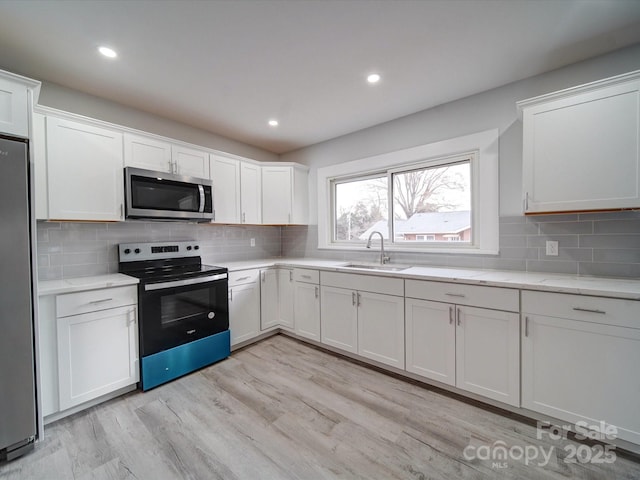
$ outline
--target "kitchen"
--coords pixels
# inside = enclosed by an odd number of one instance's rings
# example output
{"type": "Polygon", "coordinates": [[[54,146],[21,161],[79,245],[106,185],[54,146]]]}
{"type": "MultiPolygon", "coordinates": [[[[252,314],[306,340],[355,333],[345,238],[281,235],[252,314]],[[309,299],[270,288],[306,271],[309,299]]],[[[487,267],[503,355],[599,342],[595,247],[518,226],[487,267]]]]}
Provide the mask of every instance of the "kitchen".
{"type": "MultiPolygon", "coordinates": [[[[61,448],[76,428],[112,428],[125,415],[130,427],[139,421],[117,409],[137,411],[144,427],[140,436],[156,436],[176,427],[181,433],[156,450],[179,449],[178,459],[193,458],[188,454],[190,436],[163,413],[175,408],[178,422],[210,424],[200,405],[191,406],[197,414],[186,416],[188,399],[199,395],[216,397],[221,409],[237,413],[233,417],[240,430],[249,436],[252,421],[261,444],[268,443],[269,419],[306,447],[318,440],[294,431],[297,417],[311,414],[295,401],[302,394],[293,390],[296,381],[308,388],[320,399],[330,399],[331,414],[323,411],[327,405],[312,406],[325,412],[318,418],[307,416],[307,422],[327,422],[327,416],[336,426],[337,438],[327,437],[349,453],[343,463],[330,459],[323,466],[332,465],[347,476],[373,476],[360,455],[371,454],[358,448],[347,449],[349,426],[361,433],[358,437],[374,453],[385,442],[403,437],[389,417],[404,417],[405,413],[366,417],[359,407],[348,409],[341,402],[352,402],[363,395],[345,385],[362,378],[362,392],[374,392],[376,382],[394,389],[409,390],[408,396],[395,396],[391,402],[374,402],[377,409],[411,411],[425,421],[410,427],[423,432],[425,424],[433,421],[410,399],[417,396],[449,413],[439,419],[438,433],[458,414],[474,425],[470,440],[465,423],[451,425],[461,435],[452,439],[446,455],[468,468],[479,466],[486,477],[498,473],[489,463],[463,458],[463,449],[473,442],[508,441],[511,445],[528,445],[536,438],[536,428],[515,422],[505,426],[508,412],[524,414],[526,371],[506,372],[517,390],[492,394],[463,381],[465,372],[455,371],[452,379],[444,376],[431,382],[417,363],[425,341],[413,345],[407,341],[408,313],[442,305],[444,315],[451,316],[455,345],[460,345],[462,329],[455,331],[456,322],[484,318],[479,310],[487,309],[498,312],[501,327],[515,328],[515,361],[503,363],[518,367],[528,350],[526,331],[547,328],[544,319],[558,314],[540,310],[540,306],[552,302],[538,296],[542,290],[560,294],[590,293],[601,300],[585,307],[612,311],[621,308],[616,300],[624,299],[624,309],[637,300],[639,218],[636,210],[561,215],[522,215],[526,209],[523,186],[523,119],[536,105],[521,101],[640,70],[638,38],[610,51],[593,51],[571,62],[501,84],[495,84],[433,107],[407,113],[292,147],[290,141],[278,144],[278,132],[288,123],[245,141],[233,140],[232,129],[211,133],[134,108],[134,100],[119,103],[47,80],[39,87],[36,81],[27,87],[35,94],[40,89],[29,135],[34,161],[37,278],[39,285],[40,341],[49,340],[48,347],[39,349],[44,414],[44,441],[22,459],[0,466],[0,475],[29,477],[15,465],[37,457],[41,469],[61,456],[72,455],[61,448]],[[120,272],[119,245],[148,243],[172,247],[182,241],[198,247],[203,264],[228,268],[232,354],[227,360],[143,393],[135,391],[137,357],[134,350],[126,364],[134,372],[127,386],[86,401],[84,397],[64,404],[59,352],[61,325],[75,315],[60,315],[57,296],[79,294],[79,286],[120,272]],[[478,247],[483,253],[460,253],[448,244],[439,253],[396,245],[385,237],[385,246],[392,265],[407,266],[407,270],[394,272],[380,268],[364,279],[365,269],[343,266],[355,262],[371,268],[378,260],[380,243],[375,237],[370,251],[365,248],[366,239],[345,248],[344,245],[332,245],[326,231],[331,179],[353,177],[364,164],[386,169],[454,152],[481,152],[470,160],[493,172],[499,183],[478,184],[482,204],[478,211],[490,210],[474,220],[474,231],[486,233],[489,243],[478,247]],[[213,181],[214,208],[227,204],[232,219],[219,217],[210,224],[124,220],[123,195],[109,190],[109,175],[120,175],[112,184],[122,189],[123,166],[134,166],[135,144],[161,150],[173,167],[202,169],[192,176],[213,181]],[[102,162],[94,168],[105,168],[100,181],[78,185],[69,178],[91,180],[82,170],[83,162],[99,162],[81,154],[83,143],[56,140],[69,125],[82,125],[83,132],[99,132],[100,138],[120,138],[120,169],[110,169],[102,162]],[[320,332],[309,321],[317,300],[320,312],[336,309],[332,317],[346,322],[337,307],[353,300],[366,309],[369,298],[387,315],[367,310],[366,318],[376,319],[371,333],[362,325],[365,314],[357,312],[349,338],[338,326],[320,318],[320,332]],[[391,318],[398,322],[392,345],[400,350],[377,353],[364,341],[379,342],[378,328],[391,318]],[[513,439],[502,431],[496,437],[485,433],[501,424],[505,429],[528,429],[524,439],[513,439]],[[251,320],[234,328],[234,299],[248,298],[241,316],[251,320]],[[336,419],[355,417],[354,423],[374,422],[376,435],[372,440],[360,428],[336,419]],[[242,407],[245,419],[228,402],[234,398],[262,414],[256,418],[242,407]],[[446,291],[441,293],[468,296],[466,300],[438,297],[438,286],[458,287],[465,291],[446,291]],[[299,362],[301,370],[278,382],[276,365],[288,371],[299,362]],[[493,303],[496,291],[475,290],[493,286],[506,296],[497,308],[493,303]],[[308,377],[346,396],[332,397],[308,377]],[[75,195],[82,190],[87,198],[80,213],[75,195]],[[262,177],[243,191],[257,166],[262,177]],[[263,218],[246,220],[250,204],[263,218]],[[558,255],[547,254],[547,242],[557,242],[558,255]],[[370,370],[350,357],[390,373],[370,370]],[[414,351],[415,371],[410,371],[410,349],[414,351]],[[287,211],[276,194],[285,191],[287,211]],[[224,385],[228,390],[212,393],[214,386],[224,385]],[[92,404],[126,392],[108,403],[92,404]],[[273,383],[268,388],[259,381],[263,377],[273,383]],[[438,396],[425,385],[440,387],[438,396]],[[493,414],[492,406],[500,408],[503,416],[493,414]],[[352,460],[354,470],[341,470],[352,460]],[[537,288],[536,282],[548,285],[547,290],[537,288]],[[89,203],[98,200],[97,208],[90,210],[89,203]],[[304,214],[294,215],[292,208],[302,209],[304,214]],[[290,394],[275,398],[280,389],[290,394]],[[463,405],[452,412],[453,401],[463,405]]],[[[208,452],[219,450],[234,461],[212,460],[211,471],[223,477],[245,477],[265,463],[256,453],[256,465],[241,465],[239,449],[249,448],[236,437],[229,422],[215,418],[230,429],[216,439],[214,427],[197,433],[208,452]]],[[[150,460],[141,460],[141,466],[131,467],[121,452],[97,465],[90,461],[71,470],[78,477],[97,467],[96,475],[107,475],[114,468],[151,468],[150,460]]],[[[290,476],[314,478],[326,471],[314,463],[313,448],[302,449],[290,476]]],[[[452,474],[446,464],[428,467],[427,453],[414,444],[405,448],[416,463],[409,466],[433,475],[452,474]]],[[[43,81],[46,77],[30,72],[26,59],[21,64],[11,52],[0,51],[0,68],[43,81]]],[[[386,468],[383,478],[399,476],[401,461],[381,457],[373,465],[386,468]]],[[[267,456],[284,462],[293,446],[279,437],[273,443],[286,449],[269,448],[267,456]]],[[[522,462],[508,461],[510,475],[543,475],[522,462]]],[[[637,465],[620,454],[613,466],[617,475],[637,471],[637,465]]],[[[617,332],[635,331],[623,313],[611,326],[617,332]]],[[[631,35],[630,20],[618,24],[617,42],[631,35]]],[[[384,75],[380,85],[361,85],[375,96],[392,81],[384,75]]],[[[185,467],[169,467],[164,476],[187,476],[185,467]]],[[[574,424],[578,417],[564,418],[545,410],[541,414],[574,424]]],[[[638,420],[634,406],[616,406],[638,420]]],[[[268,470],[273,477],[287,477],[286,470],[268,470]]],[[[426,444],[443,447],[435,433],[426,444]]],[[[96,449],[109,435],[96,435],[96,449]]],[[[634,395],[632,381],[621,390],[634,395]]],[[[460,352],[448,352],[460,366],[460,352]]],[[[389,391],[370,394],[389,399],[389,391]]],[[[194,469],[207,469],[206,459],[194,469]]],[[[577,318],[582,324],[604,326],[577,318]]],[[[87,291],[100,291],[95,282],[87,291]]],[[[121,305],[131,311],[130,299],[121,305]]]]}

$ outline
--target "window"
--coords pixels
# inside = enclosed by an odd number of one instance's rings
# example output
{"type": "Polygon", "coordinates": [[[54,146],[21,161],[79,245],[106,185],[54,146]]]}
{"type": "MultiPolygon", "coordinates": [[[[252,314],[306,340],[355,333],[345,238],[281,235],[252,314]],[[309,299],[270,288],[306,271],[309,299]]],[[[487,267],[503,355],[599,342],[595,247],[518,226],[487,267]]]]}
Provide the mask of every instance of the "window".
{"type": "Polygon", "coordinates": [[[497,253],[498,241],[498,180],[497,131],[494,130],[395,152],[318,169],[318,218],[319,248],[361,249],[373,231],[382,233],[389,250],[471,253],[497,253]]]}

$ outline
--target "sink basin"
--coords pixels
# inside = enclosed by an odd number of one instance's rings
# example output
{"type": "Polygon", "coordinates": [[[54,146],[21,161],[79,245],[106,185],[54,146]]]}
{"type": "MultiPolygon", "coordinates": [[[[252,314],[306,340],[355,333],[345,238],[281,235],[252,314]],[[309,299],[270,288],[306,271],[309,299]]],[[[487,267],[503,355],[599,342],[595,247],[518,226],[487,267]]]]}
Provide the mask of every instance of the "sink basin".
{"type": "Polygon", "coordinates": [[[412,267],[409,266],[380,264],[362,263],[350,263],[342,266],[344,268],[365,269],[369,270],[390,271],[401,271],[412,267]]]}

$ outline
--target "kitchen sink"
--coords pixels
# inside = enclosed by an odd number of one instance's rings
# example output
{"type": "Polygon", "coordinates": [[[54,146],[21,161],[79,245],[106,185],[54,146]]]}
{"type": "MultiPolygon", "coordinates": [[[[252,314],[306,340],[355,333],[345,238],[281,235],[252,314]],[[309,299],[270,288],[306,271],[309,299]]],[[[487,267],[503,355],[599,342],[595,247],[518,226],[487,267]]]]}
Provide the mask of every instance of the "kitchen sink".
{"type": "Polygon", "coordinates": [[[366,263],[350,263],[342,266],[343,268],[364,269],[369,270],[392,271],[402,271],[412,267],[410,266],[394,265],[366,263]]]}

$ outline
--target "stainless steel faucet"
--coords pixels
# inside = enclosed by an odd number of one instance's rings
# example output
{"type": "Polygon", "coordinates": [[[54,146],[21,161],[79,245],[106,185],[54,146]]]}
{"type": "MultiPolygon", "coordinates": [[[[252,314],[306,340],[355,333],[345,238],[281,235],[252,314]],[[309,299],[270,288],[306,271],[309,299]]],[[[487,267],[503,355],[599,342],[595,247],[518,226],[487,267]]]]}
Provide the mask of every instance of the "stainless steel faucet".
{"type": "Polygon", "coordinates": [[[382,233],[378,231],[373,231],[369,236],[366,246],[366,248],[371,248],[371,243],[373,235],[376,234],[380,235],[381,243],[380,264],[384,265],[385,264],[390,261],[390,257],[386,256],[385,257],[384,246],[384,239],[382,233]]]}

